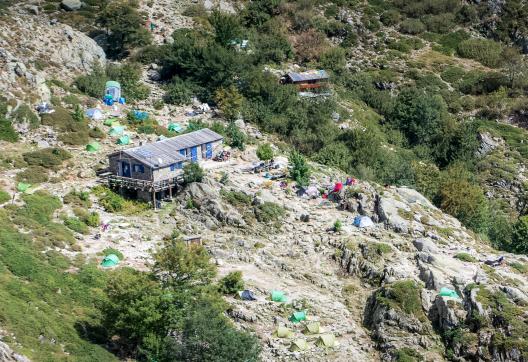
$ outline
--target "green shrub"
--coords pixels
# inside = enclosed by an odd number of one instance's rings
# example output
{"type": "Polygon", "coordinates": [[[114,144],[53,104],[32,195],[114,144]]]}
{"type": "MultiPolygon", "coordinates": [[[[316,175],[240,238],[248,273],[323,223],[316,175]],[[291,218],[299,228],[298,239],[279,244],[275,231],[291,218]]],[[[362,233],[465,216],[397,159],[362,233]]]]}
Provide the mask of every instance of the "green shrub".
{"type": "Polygon", "coordinates": [[[1,140],[13,143],[17,142],[19,138],[18,134],[13,127],[11,121],[10,121],[2,116],[4,115],[0,115],[0,140],[1,140]]]}
{"type": "Polygon", "coordinates": [[[517,262],[513,262],[509,263],[510,266],[511,267],[518,272],[522,274],[528,274],[528,265],[523,263],[517,262]]]}
{"type": "Polygon", "coordinates": [[[421,319],[425,317],[424,313],[422,309],[421,298],[420,291],[421,293],[421,288],[415,281],[409,280],[401,280],[403,281],[398,281],[382,289],[376,294],[376,298],[379,303],[384,304],[390,307],[398,309],[408,314],[413,315],[421,319]]]}
{"type": "Polygon", "coordinates": [[[22,171],[16,174],[16,181],[35,185],[33,184],[38,184],[46,182],[49,180],[48,171],[47,169],[41,166],[31,166],[22,171]]]}
{"type": "Polygon", "coordinates": [[[234,294],[244,289],[244,282],[242,278],[242,272],[238,271],[234,271],[229,273],[218,282],[218,289],[220,293],[225,294],[234,294]]]}
{"type": "Polygon", "coordinates": [[[76,206],[81,206],[87,208],[91,207],[90,194],[90,193],[85,191],[81,192],[80,192],[73,190],[64,196],[63,201],[66,204],[68,204],[76,206]]]}
{"type": "Polygon", "coordinates": [[[64,149],[58,148],[47,148],[35,151],[26,153],[23,154],[23,158],[29,166],[41,166],[48,169],[54,170],[58,170],[59,166],[62,165],[63,161],[70,159],[72,157],[70,153],[64,149]]]}
{"type": "Polygon", "coordinates": [[[511,250],[517,253],[528,254],[528,216],[521,216],[513,226],[512,243],[511,250]]]}
{"type": "Polygon", "coordinates": [[[499,67],[502,62],[502,48],[501,44],[492,40],[482,39],[468,39],[459,43],[457,49],[457,53],[462,57],[476,60],[489,67],[499,67]]]}
{"type": "Polygon", "coordinates": [[[293,151],[289,157],[289,166],[288,164],[290,178],[297,182],[298,186],[306,186],[309,182],[310,172],[311,174],[310,168],[305,158],[297,151],[293,151]]]}
{"type": "Polygon", "coordinates": [[[64,223],[67,227],[74,231],[78,233],[84,234],[88,234],[89,232],[88,226],[78,218],[76,217],[70,217],[65,220],[64,223]]]}
{"type": "Polygon", "coordinates": [[[106,255],[112,254],[116,255],[120,260],[124,260],[124,256],[123,253],[116,249],[111,247],[108,247],[103,250],[102,250],[100,254],[104,256],[108,256],[106,255]]]}
{"type": "Polygon", "coordinates": [[[200,182],[202,181],[204,174],[203,170],[199,165],[198,163],[188,163],[184,166],[183,171],[183,176],[185,183],[200,182]]]}
{"type": "Polygon", "coordinates": [[[285,214],[285,210],[280,206],[274,203],[270,202],[265,202],[255,208],[255,213],[256,219],[260,222],[268,223],[280,220],[285,214]]]}
{"type": "Polygon", "coordinates": [[[10,200],[11,200],[11,195],[7,192],[1,189],[0,190],[0,204],[2,204],[10,200]]]}
{"type": "Polygon", "coordinates": [[[274,156],[274,153],[272,148],[270,144],[268,143],[264,143],[266,144],[261,144],[257,147],[256,154],[258,158],[262,161],[267,161],[271,160],[274,156]]]}
{"type": "Polygon", "coordinates": [[[396,25],[400,21],[401,15],[397,10],[392,9],[386,11],[382,13],[380,17],[380,21],[386,26],[392,26],[396,25]]]}
{"type": "Polygon", "coordinates": [[[445,81],[452,84],[456,83],[461,80],[462,77],[466,74],[465,70],[459,67],[455,66],[448,66],[443,70],[441,74],[441,78],[445,81]]]}
{"type": "Polygon", "coordinates": [[[27,104],[21,104],[11,115],[13,122],[22,123],[28,123],[31,129],[39,128],[40,123],[40,119],[27,104]]]}
{"type": "Polygon", "coordinates": [[[426,26],[420,20],[416,19],[406,19],[400,23],[400,31],[403,33],[407,34],[414,35],[422,33],[426,30],[426,26]]]}
{"type": "Polygon", "coordinates": [[[395,353],[395,361],[398,362],[418,362],[423,361],[423,357],[415,350],[410,348],[404,347],[405,348],[398,349],[395,353]]]}
{"type": "Polygon", "coordinates": [[[84,218],[82,220],[85,224],[91,227],[97,227],[99,226],[101,222],[100,219],[100,215],[96,212],[91,212],[84,218]]]}
{"type": "Polygon", "coordinates": [[[99,200],[99,202],[107,212],[116,213],[122,213],[127,215],[136,214],[148,209],[149,209],[149,204],[147,203],[134,200],[128,200],[119,195],[108,188],[103,186],[95,186],[92,190],[99,200]]]}
{"type": "Polygon", "coordinates": [[[340,232],[342,228],[342,222],[340,220],[337,220],[334,222],[333,229],[335,232],[340,232]]]}
{"type": "Polygon", "coordinates": [[[462,261],[469,262],[476,262],[477,260],[476,258],[469,254],[464,252],[459,252],[461,253],[457,253],[454,257],[462,261]]]}
{"type": "Polygon", "coordinates": [[[239,191],[228,191],[224,189],[221,189],[220,193],[221,195],[226,201],[232,205],[237,206],[247,206],[251,205],[252,200],[251,196],[239,191]]]}

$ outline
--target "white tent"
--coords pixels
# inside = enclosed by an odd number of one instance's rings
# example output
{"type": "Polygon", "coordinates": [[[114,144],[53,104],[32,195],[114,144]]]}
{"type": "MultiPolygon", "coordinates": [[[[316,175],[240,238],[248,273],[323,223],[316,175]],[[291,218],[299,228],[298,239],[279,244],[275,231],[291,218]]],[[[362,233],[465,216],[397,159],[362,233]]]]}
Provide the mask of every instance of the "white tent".
{"type": "Polygon", "coordinates": [[[361,228],[365,228],[374,226],[374,224],[371,218],[367,216],[356,216],[354,220],[354,225],[357,227],[361,228]]]}
{"type": "Polygon", "coordinates": [[[101,110],[97,108],[91,108],[86,111],[86,116],[94,120],[100,120],[104,118],[104,116],[101,110]]]}

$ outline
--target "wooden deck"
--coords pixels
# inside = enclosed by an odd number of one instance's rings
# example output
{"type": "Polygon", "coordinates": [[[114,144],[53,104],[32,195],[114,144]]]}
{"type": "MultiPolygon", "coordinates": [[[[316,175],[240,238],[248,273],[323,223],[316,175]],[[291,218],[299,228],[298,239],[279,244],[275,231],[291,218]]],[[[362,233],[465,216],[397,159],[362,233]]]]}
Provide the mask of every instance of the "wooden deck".
{"type": "Polygon", "coordinates": [[[120,187],[128,189],[144,191],[151,192],[157,192],[169,190],[183,184],[184,180],[182,175],[176,177],[158,181],[143,180],[119,176],[111,174],[106,176],[109,186],[113,188],[118,188],[120,187]]]}

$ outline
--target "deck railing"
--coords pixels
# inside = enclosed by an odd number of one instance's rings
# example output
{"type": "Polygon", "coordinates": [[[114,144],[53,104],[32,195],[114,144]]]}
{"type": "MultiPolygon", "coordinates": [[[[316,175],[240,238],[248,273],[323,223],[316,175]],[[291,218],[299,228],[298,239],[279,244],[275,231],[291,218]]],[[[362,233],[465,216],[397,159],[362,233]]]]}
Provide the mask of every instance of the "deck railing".
{"type": "Polygon", "coordinates": [[[137,179],[115,175],[106,175],[110,187],[121,187],[130,189],[146,191],[153,192],[157,192],[167,190],[170,188],[176,187],[184,182],[182,175],[162,180],[154,181],[137,179]]]}

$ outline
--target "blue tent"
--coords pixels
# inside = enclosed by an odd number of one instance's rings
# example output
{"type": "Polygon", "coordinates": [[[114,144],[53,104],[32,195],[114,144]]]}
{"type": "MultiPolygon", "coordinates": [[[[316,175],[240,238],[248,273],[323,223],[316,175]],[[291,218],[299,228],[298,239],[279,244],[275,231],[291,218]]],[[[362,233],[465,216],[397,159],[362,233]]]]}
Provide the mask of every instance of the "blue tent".
{"type": "Polygon", "coordinates": [[[143,111],[134,110],[133,113],[134,118],[137,120],[144,121],[148,119],[148,113],[143,111]]]}
{"type": "Polygon", "coordinates": [[[86,116],[91,119],[100,119],[104,118],[102,111],[96,108],[90,108],[92,109],[88,109],[85,113],[86,116]]]}

